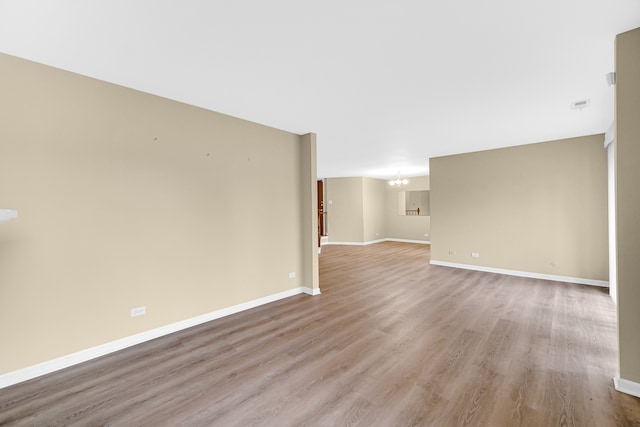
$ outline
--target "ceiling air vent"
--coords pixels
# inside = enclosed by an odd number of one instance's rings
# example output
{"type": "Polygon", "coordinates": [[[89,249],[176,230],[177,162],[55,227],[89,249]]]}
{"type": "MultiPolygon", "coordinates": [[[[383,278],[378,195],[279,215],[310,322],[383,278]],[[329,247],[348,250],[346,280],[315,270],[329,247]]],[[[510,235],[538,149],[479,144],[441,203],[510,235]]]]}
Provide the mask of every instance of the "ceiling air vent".
{"type": "Polygon", "coordinates": [[[588,107],[590,104],[590,99],[584,99],[586,100],[581,100],[572,102],[571,105],[571,109],[573,110],[577,110],[575,109],[581,110],[584,108],[588,107]]]}

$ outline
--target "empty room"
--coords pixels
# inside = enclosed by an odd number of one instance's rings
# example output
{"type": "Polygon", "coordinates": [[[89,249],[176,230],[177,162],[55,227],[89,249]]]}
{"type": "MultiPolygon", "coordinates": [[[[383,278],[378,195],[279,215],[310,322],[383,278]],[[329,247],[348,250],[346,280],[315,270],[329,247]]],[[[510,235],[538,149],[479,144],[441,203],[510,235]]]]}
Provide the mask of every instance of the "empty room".
{"type": "Polygon", "coordinates": [[[640,167],[640,4],[636,0],[520,3],[330,2],[75,1],[0,1],[0,425],[5,426],[248,426],[448,426],[452,425],[611,426],[640,425],[640,167]]]}

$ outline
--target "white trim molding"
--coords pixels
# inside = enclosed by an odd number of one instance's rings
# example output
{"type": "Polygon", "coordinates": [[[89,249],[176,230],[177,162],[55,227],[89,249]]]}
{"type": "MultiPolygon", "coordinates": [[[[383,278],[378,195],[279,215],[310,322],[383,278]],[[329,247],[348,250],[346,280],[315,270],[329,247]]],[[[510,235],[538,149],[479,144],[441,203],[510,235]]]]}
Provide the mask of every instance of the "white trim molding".
{"type": "Polygon", "coordinates": [[[363,242],[327,242],[323,245],[342,245],[363,246],[373,244],[390,241],[397,242],[409,243],[430,244],[430,241],[422,240],[396,239],[398,238],[385,238],[381,239],[363,242]]]}
{"type": "Polygon", "coordinates": [[[113,341],[94,347],[11,372],[0,375],[0,389],[78,364],[130,347],[198,325],[233,314],[299,294],[320,295],[320,288],[299,287],[218,310],[171,324],[113,341]]]}
{"type": "Polygon", "coordinates": [[[363,246],[378,243],[384,242],[386,239],[380,239],[378,240],[369,241],[363,242],[332,242],[330,241],[325,244],[327,245],[344,245],[359,246],[363,246]]]}
{"type": "Polygon", "coordinates": [[[362,242],[334,242],[328,241],[330,242],[327,242],[323,245],[345,245],[358,246],[362,246],[366,243],[362,242]]]}
{"type": "Polygon", "coordinates": [[[522,277],[556,281],[571,283],[588,285],[602,287],[609,287],[609,282],[607,281],[573,277],[521,271],[473,265],[453,263],[451,262],[435,260],[431,259],[430,264],[440,266],[457,268],[508,275],[522,277]]]}
{"type": "Polygon", "coordinates": [[[321,293],[319,288],[316,288],[302,287],[302,292],[309,295],[313,296],[320,295],[321,293]]]}
{"type": "Polygon", "coordinates": [[[615,389],[620,392],[628,394],[640,398],[640,383],[635,382],[621,378],[617,376],[613,378],[614,384],[615,389]]]}
{"type": "Polygon", "coordinates": [[[407,243],[427,244],[431,244],[431,242],[427,240],[414,240],[406,239],[390,238],[386,238],[385,241],[389,241],[407,243]]]}

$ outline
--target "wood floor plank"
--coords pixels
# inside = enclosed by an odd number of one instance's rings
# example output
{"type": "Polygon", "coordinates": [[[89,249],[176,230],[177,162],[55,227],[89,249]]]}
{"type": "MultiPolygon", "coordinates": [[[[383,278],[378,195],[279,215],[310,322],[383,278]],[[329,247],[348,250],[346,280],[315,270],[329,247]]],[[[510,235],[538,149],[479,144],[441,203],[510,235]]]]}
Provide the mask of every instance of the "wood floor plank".
{"type": "Polygon", "coordinates": [[[602,288],[456,269],[429,265],[429,246],[392,242],[361,246],[325,246],[320,257],[321,296],[298,295],[185,330],[49,375],[0,390],[0,426],[8,426],[354,426],[438,426],[461,425],[513,426],[640,426],[640,399],[616,392],[612,384],[617,359],[615,306],[602,288]]]}

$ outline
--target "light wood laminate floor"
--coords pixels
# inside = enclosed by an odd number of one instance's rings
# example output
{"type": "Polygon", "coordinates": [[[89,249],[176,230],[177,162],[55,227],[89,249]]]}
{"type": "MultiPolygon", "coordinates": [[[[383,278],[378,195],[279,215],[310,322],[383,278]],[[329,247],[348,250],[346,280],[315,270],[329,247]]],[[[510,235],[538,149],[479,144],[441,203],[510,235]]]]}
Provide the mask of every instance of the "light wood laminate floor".
{"type": "Polygon", "coordinates": [[[388,242],[365,246],[325,246],[320,257],[321,296],[300,295],[233,315],[40,378],[0,390],[0,426],[36,426],[318,426],[623,426],[640,425],[640,399],[616,392],[611,381],[617,370],[615,308],[605,289],[578,285],[498,275],[429,265],[429,247],[424,245],[388,242]]]}

